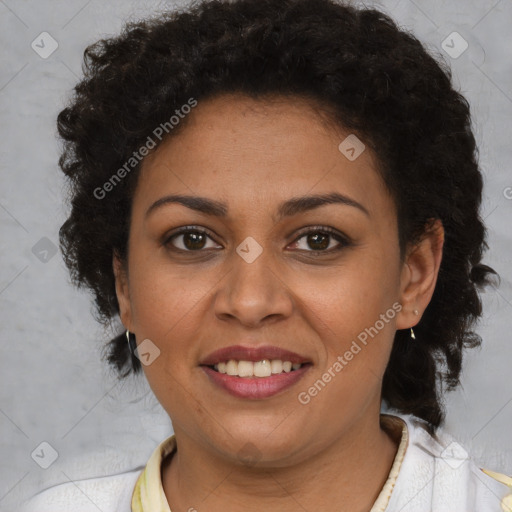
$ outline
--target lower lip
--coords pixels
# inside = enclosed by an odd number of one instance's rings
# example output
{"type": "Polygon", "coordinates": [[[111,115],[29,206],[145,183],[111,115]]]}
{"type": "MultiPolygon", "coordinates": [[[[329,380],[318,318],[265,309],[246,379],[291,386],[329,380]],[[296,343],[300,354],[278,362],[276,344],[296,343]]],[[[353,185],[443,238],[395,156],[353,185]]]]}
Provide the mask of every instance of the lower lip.
{"type": "Polygon", "coordinates": [[[251,399],[264,399],[275,395],[290,387],[302,378],[312,364],[304,364],[301,368],[287,373],[276,374],[268,377],[238,377],[220,373],[207,366],[200,366],[213,383],[217,385],[232,395],[240,398],[251,399]]]}

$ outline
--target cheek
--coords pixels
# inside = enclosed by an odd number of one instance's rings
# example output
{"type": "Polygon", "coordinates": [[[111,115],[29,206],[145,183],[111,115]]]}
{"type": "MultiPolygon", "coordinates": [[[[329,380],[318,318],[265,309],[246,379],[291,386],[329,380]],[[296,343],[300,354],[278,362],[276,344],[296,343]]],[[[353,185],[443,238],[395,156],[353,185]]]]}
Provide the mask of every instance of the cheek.
{"type": "Polygon", "coordinates": [[[303,393],[299,398],[302,404],[308,402],[312,416],[318,415],[324,419],[326,424],[335,426],[357,416],[369,404],[378,400],[381,391],[382,379],[389,358],[394,336],[396,311],[389,302],[387,294],[373,292],[357,278],[344,280],[342,287],[332,289],[332,301],[316,302],[316,308],[311,315],[315,320],[317,333],[322,336],[322,357],[319,365],[299,390],[303,393]]]}
{"type": "Polygon", "coordinates": [[[131,274],[130,291],[134,323],[136,327],[138,340],[150,339],[157,347],[160,353],[153,363],[143,368],[149,383],[158,398],[165,396],[164,402],[170,400],[180,386],[186,386],[184,379],[196,365],[198,348],[196,343],[201,337],[202,327],[204,323],[204,311],[207,290],[211,289],[213,282],[209,284],[208,277],[203,273],[193,278],[189,274],[194,271],[153,261],[149,258],[133,259],[133,270],[131,274]]]}
{"type": "Polygon", "coordinates": [[[130,281],[130,293],[134,315],[134,320],[141,330],[148,329],[159,338],[165,338],[175,327],[179,328],[184,318],[190,311],[193,315],[194,305],[200,302],[208,285],[207,281],[192,277],[200,271],[170,263],[162,257],[152,257],[149,252],[144,253],[141,251],[139,257],[133,257],[133,268],[130,281]]]}
{"type": "Polygon", "coordinates": [[[329,329],[332,335],[341,335],[343,340],[349,337],[355,337],[364,328],[374,324],[381,314],[385,313],[392,305],[398,296],[399,286],[399,281],[397,273],[393,272],[391,263],[384,257],[376,257],[367,251],[360,251],[356,256],[346,259],[343,263],[327,272],[320,274],[304,274],[297,288],[307,305],[314,313],[329,329]]]}
{"type": "MultiPolygon", "coordinates": [[[[330,372],[344,377],[332,380],[337,382],[331,389],[340,396],[352,395],[359,398],[379,384],[388,361],[395,332],[395,319],[398,311],[401,307],[397,301],[399,288],[397,275],[388,269],[393,267],[386,257],[379,258],[361,253],[358,257],[335,269],[330,276],[325,276],[320,280],[306,279],[302,281],[301,293],[305,299],[310,318],[316,331],[322,339],[324,354],[320,362],[319,373],[330,372]]],[[[329,380],[329,375],[325,375],[325,380],[329,380]]]]}

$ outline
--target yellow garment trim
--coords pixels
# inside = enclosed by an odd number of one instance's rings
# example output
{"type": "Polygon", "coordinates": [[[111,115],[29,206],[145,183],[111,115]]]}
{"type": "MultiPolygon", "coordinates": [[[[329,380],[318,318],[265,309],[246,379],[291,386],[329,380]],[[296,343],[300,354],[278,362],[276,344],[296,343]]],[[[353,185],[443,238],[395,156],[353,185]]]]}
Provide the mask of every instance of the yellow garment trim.
{"type": "Polygon", "coordinates": [[[384,485],[380,493],[370,511],[371,512],[384,512],[387,507],[399,473],[402,463],[404,459],[409,439],[407,424],[399,417],[385,414],[381,414],[381,426],[387,431],[393,435],[394,432],[395,439],[399,438],[400,442],[399,447],[392,466],[387,480],[384,485]],[[399,437],[401,428],[401,439],[399,437]]]}
{"type": "MultiPolygon", "coordinates": [[[[171,512],[170,508],[163,489],[161,478],[161,465],[166,456],[176,451],[176,442],[174,434],[161,443],[154,451],[137,480],[132,496],[131,512],[171,512]]],[[[381,413],[381,426],[390,433],[397,442],[400,438],[400,444],[387,480],[370,512],[383,512],[387,506],[399,472],[408,444],[408,432],[406,423],[398,417],[381,413]]]]}
{"type": "MultiPolygon", "coordinates": [[[[488,470],[481,468],[482,471],[496,480],[506,485],[512,489],[512,477],[508,476],[504,474],[488,470]]],[[[512,512],[512,492],[504,497],[501,501],[501,507],[504,512],[512,512]]]]}
{"type": "Polygon", "coordinates": [[[170,508],[163,489],[161,478],[161,464],[165,457],[176,450],[176,443],[175,436],[173,435],[158,446],[153,453],[147,463],[145,468],[137,480],[133,493],[131,508],[132,512],[171,512],[170,508]]]}

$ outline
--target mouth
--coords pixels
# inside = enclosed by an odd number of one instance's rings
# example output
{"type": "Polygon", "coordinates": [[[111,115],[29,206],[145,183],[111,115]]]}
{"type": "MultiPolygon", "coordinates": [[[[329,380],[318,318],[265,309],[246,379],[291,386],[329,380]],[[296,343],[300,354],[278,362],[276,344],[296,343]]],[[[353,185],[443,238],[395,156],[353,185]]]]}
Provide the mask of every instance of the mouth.
{"type": "Polygon", "coordinates": [[[284,391],[300,380],[313,364],[305,357],[293,352],[273,346],[256,347],[244,347],[239,345],[224,348],[214,352],[201,361],[200,366],[217,389],[226,391],[233,396],[246,399],[259,399],[268,398],[284,391]]]}
{"type": "Polygon", "coordinates": [[[303,366],[311,363],[293,363],[290,361],[285,361],[278,359],[264,359],[255,362],[246,360],[238,360],[230,359],[208,367],[221,374],[243,378],[263,378],[299,370],[303,366]]]}

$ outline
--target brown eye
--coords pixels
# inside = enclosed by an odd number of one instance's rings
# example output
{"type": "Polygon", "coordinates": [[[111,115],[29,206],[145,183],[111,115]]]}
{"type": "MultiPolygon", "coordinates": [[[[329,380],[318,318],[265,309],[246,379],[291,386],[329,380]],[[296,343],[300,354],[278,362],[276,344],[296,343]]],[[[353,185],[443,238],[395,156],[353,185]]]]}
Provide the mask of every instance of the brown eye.
{"type": "Polygon", "coordinates": [[[305,232],[294,241],[295,248],[309,252],[333,252],[349,245],[350,245],[349,241],[343,236],[330,228],[324,227],[318,227],[305,232]],[[302,244],[302,248],[299,244],[302,239],[306,240],[302,244]],[[333,241],[338,242],[333,244],[333,241]]]}
{"type": "Polygon", "coordinates": [[[318,249],[323,250],[328,248],[329,244],[329,240],[332,236],[328,234],[322,234],[317,233],[311,234],[306,235],[307,239],[307,245],[313,249],[318,249]]]}
{"type": "Polygon", "coordinates": [[[206,231],[195,229],[185,228],[167,238],[163,245],[169,246],[170,245],[178,250],[187,252],[200,251],[205,248],[209,248],[206,245],[210,237],[206,231]]]}

